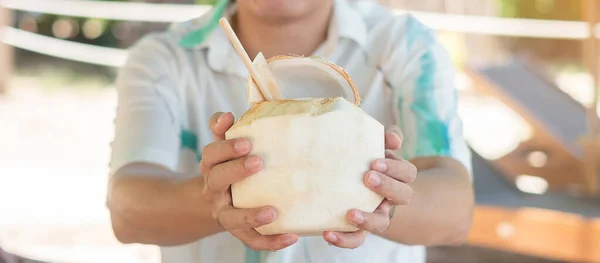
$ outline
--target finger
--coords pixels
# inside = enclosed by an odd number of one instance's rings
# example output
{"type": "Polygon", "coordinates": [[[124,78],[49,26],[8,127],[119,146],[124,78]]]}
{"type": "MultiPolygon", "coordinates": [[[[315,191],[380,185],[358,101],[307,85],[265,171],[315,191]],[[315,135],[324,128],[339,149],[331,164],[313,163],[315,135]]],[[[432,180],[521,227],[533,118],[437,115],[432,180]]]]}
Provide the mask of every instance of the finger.
{"type": "Polygon", "coordinates": [[[325,231],[323,234],[324,239],[329,243],[338,247],[345,248],[349,248],[351,249],[359,247],[363,243],[366,236],[367,232],[360,230],[359,231],[342,233],[341,232],[325,231]]]}
{"type": "Polygon", "coordinates": [[[253,229],[247,230],[234,230],[230,232],[241,240],[249,247],[254,250],[261,251],[265,250],[270,251],[275,251],[283,249],[297,242],[299,237],[295,234],[287,234],[273,235],[265,236],[261,235],[253,229]]]}
{"type": "Polygon", "coordinates": [[[206,187],[211,190],[216,191],[224,191],[228,189],[230,185],[240,181],[254,174],[262,169],[264,165],[262,161],[258,156],[253,155],[240,158],[216,165],[212,169],[206,179],[206,187]]]}
{"type": "Polygon", "coordinates": [[[243,156],[249,153],[251,149],[251,144],[249,140],[245,138],[235,138],[237,139],[224,140],[211,143],[205,146],[202,151],[202,155],[201,164],[205,170],[210,170],[214,166],[221,163],[243,156]]]}
{"type": "Polygon", "coordinates": [[[409,184],[413,183],[416,178],[417,174],[417,170],[416,166],[409,162],[405,160],[383,159],[378,159],[373,162],[371,166],[372,170],[382,173],[402,182],[409,184]]]}
{"type": "Polygon", "coordinates": [[[395,152],[391,150],[386,150],[385,153],[385,158],[389,159],[398,160],[404,160],[401,157],[397,156],[395,152]]]}
{"type": "Polygon", "coordinates": [[[234,122],[234,118],[233,114],[229,112],[225,113],[221,112],[217,112],[210,118],[209,122],[209,126],[213,134],[214,141],[225,140],[225,132],[232,126],[234,122]]]}
{"type": "Polygon", "coordinates": [[[390,223],[390,219],[385,210],[389,211],[389,205],[386,205],[386,208],[382,208],[375,213],[369,213],[355,209],[351,210],[346,216],[346,219],[353,225],[357,227],[362,230],[375,233],[383,233],[388,228],[390,223]]]}
{"type": "Polygon", "coordinates": [[[400,149],[403,140],[401,131],[389,131],[391,132],[386,132],[385,137],[385,149],[396,150],[400,149]]]}
{"type": "Polygon", "coordinates": [[[370,171],[365,174],[364,179],[365,184],[372,190],[382,196],[389,200],[392,204],[397,205],[406,205],[410,202],[413,192],[412,188],[409,185],[399,181],[384,174],[374,171],[370,171]]]}
{"type": "Polygon", "coordinates": [[[385,198],[375,210],[373,213],[384,215],[389,217],[392,209],[392,208],[396,206],[392,204],[392,202],[386,199],[385,198]]]}
{"type": "Polygon", "coordinates": [[[232,200],[230,191],[215,191],[209,188],[208,187],[207,180],[205,180],[205,183],[201,193],[203,198],[207,201],[211,203],[213,208],[213,217],[216,218],[217,213],[221,208],[226,206],[230,206],[232,200]]]}
{"type": "Polygon", "coordinates": [[[237,209],[232,207],[228,207],[228,208],[221,210],[217,218],[218,222],[226,229],[230,230],[241,229],[251,229],[262,226],[268,224],[272,222],[277,218],[277,214],[276,210],[272,207],[266,207],[247,209],[237,209]]]}

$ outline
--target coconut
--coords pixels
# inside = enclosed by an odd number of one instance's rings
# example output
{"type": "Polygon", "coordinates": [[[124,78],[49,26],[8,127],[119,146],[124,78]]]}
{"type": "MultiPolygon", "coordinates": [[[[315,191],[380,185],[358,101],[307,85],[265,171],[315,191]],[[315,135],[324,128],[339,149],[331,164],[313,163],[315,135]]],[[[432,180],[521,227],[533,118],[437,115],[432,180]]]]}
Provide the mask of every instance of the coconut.
{"type": "Polygon", "coordinates": [[[272,205],[278,212],[278,218],[272,223],[256,228],[261,235],[292,233],[304,235],[319,235],[324,231],[349,232],[359,230],[347,222],[346,215],[350,208],[373,212],[382,201],[382,197],[366,187],[363,180],[365,174],[374,160],[384,157],[384,126],[360,108],[360,97],[351,79],[343,69],[325,59],[312,57],[281,56],[266,60],[260,53],[252,62],[271,93],[281,98],[278,87],[289,89],[323,89],[336,87],[352,96],[351,102],[344,97],[265,100],[250,77],[248,83],[248,99],[251,106],[226,133],[226,139],[245,137],[252,142],[251,154],[260,156],[264,162],[263,170],[231,186],[233,205],[237,208],[253,208],[272,205]]]}

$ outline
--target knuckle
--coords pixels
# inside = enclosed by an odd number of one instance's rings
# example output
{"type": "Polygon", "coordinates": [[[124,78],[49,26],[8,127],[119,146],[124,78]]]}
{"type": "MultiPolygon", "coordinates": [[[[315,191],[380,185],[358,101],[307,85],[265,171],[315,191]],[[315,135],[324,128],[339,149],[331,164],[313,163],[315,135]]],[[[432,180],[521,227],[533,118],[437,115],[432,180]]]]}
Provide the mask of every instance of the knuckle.
{"type": "Polygon", "coordinates": [[[413,195],[414,189],[413,191],[412,187],[407,187],[407,191],[406,200],[407,203],[410,203],[411,200],[413,195]]]}
{"type": "Polygon", "coordinates": [[[412,196],[413,191],[412,188],[408,187],[407,186],[404,190],[403,188],[403,193],[402,197],[395,201],[400,205],[407,205],[410,203],[412,196]]]}
{"type": "Polygon", "coordinates": [[[399,198],[401,199],[394,200],[394,202],[393,203],[397,205],[408,205],[409,202],[408,201],[406,198],[399,198]]]}
{"type": "Polygon", "coordinates": [[[225,164],[221,164],[214,167],[206,183],[206,187],[212,191],[216,193],[224,194],[222,193],[226,191],[226,189],[227,185],[224,184],[227,184],[223,181],[226,180],[226,172],[227,165],[225,164]]]}
{"type": "MultiPolygon", "coordinates": [[[[202,148],[202,156],[204,160],[205,158],[203,157],[205,157],[210,153],[212,146],[215,143],[210,143],[206,145],[202,148]]],[[[201,163],[202,165],[202,162],[201,163]]]]}
{"type": "Polygon", "coordinates": [[[378,227],[377,224],[374,223],[369,220],[365,220],[365,222],[359,227],[362,229],[368,231],[376,231],[378,227]]]}
{"type": "Polygon", "coordinates": [[[378,227],[374,228],[373,232],[378,233],[384,233],[389,227],[390,222],[389,218],[386,217],[385,219],[382,219],[381,223],[378,227]]]}
{"type": "Polygon", "coordinates": [[[406,181],[407,184],[412,184],[416,179],[416,175],[412,173],[408,173],[406,181]]]}
{"type": "Polygon", "coordinates": [[[211,192],[211,191],[208,190],[207,187],[204,187],[201,194],[204,199],[210,202],[214,201],[213,200],[213,196],[211,192]]]}
{"type": "Polygon", "coordinates": [[[394,185],[392,185],[384,180],[383,179],[383,183],[376,188],[374,189],[377,190],[381,193],[381,194],[389,199],[395,196],[396,196],[396,190],[394,189],[398,188],[394,185]]]}
{"type": "Polygon", "coordinates": [[[220,221],[219,214],[220,214],[218,209],[213,209],[211,214],[213,219],[218,220],[216,221],[220,221]]]}
{"type": "Polygon", "coordinates": [[[375,229],[374,232],[379,234],[383,233],[389,228],[389,224],[387,224],[383,226],[375,229]]]}
{"type": "Polygon", "coordinates": [[[407,184],[403,183],[399,183],[394,189],[387,193],[394,193],[387,196],[391,196],[388,199],[392,205],[407,205],[409,202],[413,192],[412,188],[407,184]]]}
{"type": "Polygon", "coordinates": [[[382,183],[380,184],[380,188],[384,191],[386,192],[393,193],[395,192],[396,185],[400,182],[393,178],[389,176],[385,175],[380,175],[382,183]]]}
{"type": "Polygon", "coordinates": [[[412,184],[416,178],[417,174],[417,170],[416,166],[409,162],[409,166],[408,171],[409,179],[412,184]]]}
{"type": "MultiPolygon", "coordinates": [[[[199,165],[200,170],[203,175],[206,171],[206,167],[207,168],[205,164],[204,158],[201,158],[199,165]]],[[[202,154],[202,157],[204,157],[204,154],[202,154]]]]}
{"type": "Polygon", "coordinates": [[[243,220],[245,224],[249,227],[253,226],[253,222],[254,222],[253,218],[249,213],[245,213],[243,217],[243,220]]]}
{"type": "Polygon", "coordinates": [[[213,186],[213,181],[216,177],[217,178],[214,172],[213,172],[208,176],[206,177],[204,187],[208,193],[212,195],[214,191],[213,186]]]}
{"type": "Polygon", "coordinates": [[[370,219],[364,219],[366,220],[362,223],[357,225],[359,229],[363,230],[367,230],[367,231],[371,230],[371,224],[369,220],[370,219]]]}

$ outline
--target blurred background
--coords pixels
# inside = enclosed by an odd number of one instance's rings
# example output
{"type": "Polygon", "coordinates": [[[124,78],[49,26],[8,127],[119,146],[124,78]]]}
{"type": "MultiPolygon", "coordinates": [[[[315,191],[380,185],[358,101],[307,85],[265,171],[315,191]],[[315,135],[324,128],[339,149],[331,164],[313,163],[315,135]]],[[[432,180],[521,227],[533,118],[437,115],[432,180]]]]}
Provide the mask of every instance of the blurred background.
{"type": "MultiPolygon", "coordinates": [[[[477,207],[472,231],[467,245],[459,248],[430,248],[428,262],[600,262],[600,209],[598,159],[600,144],[598,113],[599,31],[600,1],[590,0],[380,0],[398,14],[410,12],[437,31],[440,40],[450,52],[459,71],[455,82],[460,92],[460,113],[465,125],[465,135],[472,149],[477,207]]],[[[158,248],[151,246],[119,244],[112,235],[108,214],[104,205],[116,96],[113,84],[115,75],[127,56],[127,48],[146,33],[163,29],[171,23],[199,16],[211,8],[214,0],[132,0],[128,1],[52,0],[0,0],[0,247],[6,252],[28,258],[27,262],[103,262],[158,263],[158,248]]]]}

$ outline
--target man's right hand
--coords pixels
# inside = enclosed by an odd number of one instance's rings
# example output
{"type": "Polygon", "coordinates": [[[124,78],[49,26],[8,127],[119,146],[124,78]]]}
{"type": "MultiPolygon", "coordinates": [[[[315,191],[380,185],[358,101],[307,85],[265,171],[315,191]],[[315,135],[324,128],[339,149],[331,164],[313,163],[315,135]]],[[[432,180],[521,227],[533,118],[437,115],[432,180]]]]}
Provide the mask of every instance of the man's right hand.
{"type": "Polygon", "coordinates": [[[238,209],[233,207],[231,193],[231,185],[263,169],[263,162],[258,156],[250,155],[251,143],[247,138],[225,139],[225,132],[233,125],[234,117],[231,113],[217,113],[212,116],[209,125],[214,137],[214,142],[204,147],[200,167],[204,181],[203,197],[213,205],[213,218],[226,230],[238,238],[251,248],[255,250],[267,250],[274,251],[283,249],[293,244],[298,240],[298,236],[294,234],[288,234],[265,236],[258,233],[255,228],[273,222],[277,216],[277,211],[272,207],[264,207],[249,209],[238,209]]]}

